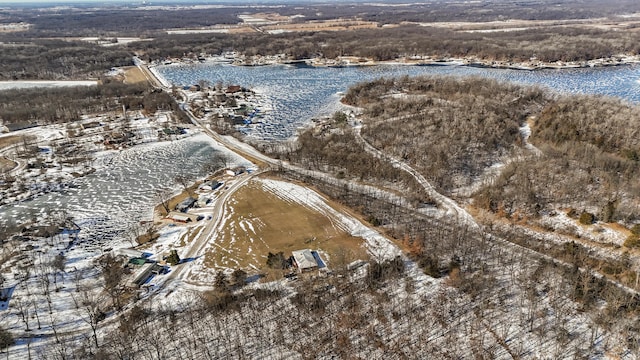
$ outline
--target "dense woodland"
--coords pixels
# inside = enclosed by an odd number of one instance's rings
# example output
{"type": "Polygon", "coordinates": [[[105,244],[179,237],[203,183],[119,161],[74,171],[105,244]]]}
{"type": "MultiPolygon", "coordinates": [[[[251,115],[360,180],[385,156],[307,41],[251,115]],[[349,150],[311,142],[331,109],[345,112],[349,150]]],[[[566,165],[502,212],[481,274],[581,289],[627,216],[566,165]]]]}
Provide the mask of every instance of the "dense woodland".
{"type": "Polygon", "coordinates": [[[469,185],[498,159],[511,153],[513,146],[521,143],[520,127],[531,114],[538,112],[548,99],[544,92],[535,88],[524,88],[479,78],[455,78],[435,77],[410,78],[406,77],[399,79],[383,79],[351,87],[344,98],[347,104],[364,108],[366,124],[362,131],[363,135],[374,146],[412,164],[418,164],[420,171],[428,177],[434,186],[448,194],[457,188],[469,185]]]}
{"type": "Polygon", "coordinates": [[[640,146],[638,134],[640,130],[640,117],[636,106],[622,103],[618,100],[588,96],[561,98],[547,105],[541,112],[534,123],[531,141],[543,154],[533,161],[516,161],[510,164],[495,182],[478,193],[476,197],[478,204],[494,211],[500,209],[509,214],[524,209],[526,213],[536,215],[558,207],[575,209],[579,212],[586,211],[594,215],[596,219],[608,222],[620,221],[633,224],[639,220],[638,205],[640,198],[640,185],[637,180],[640,175],[640,146]]]}
{"type": "Polygon", "coordinates": [[[609,57],[619,54],[640,54],[640,33],[635,31],[623,32],[566,27],[556,27],[503,32],[481,33],[462,32],[439,28],[405,25],[393,28],[366,29],[344,32],[320,32],[271,34],[242,34],[232,35],[222,34],[157,36],[154,41],[138,43],[130,46],[143,52],[148,59],[157,59],[203,53],[216,54],[226,51],[237,50],[249,56],[260,55],[286,54],[295,59],[302,59],[320,56],[331,58],[339,56],[355,56],[371,58],[377,60],[390,60],[405,56],[431,56],[437,58],[474,56],[480,59],[502,61],[525,62],[534,57],[545,62],[566,61],[580,61],[609,57]]]}
{"type": "Polygon", "coordinates": [[[592,212],[599,220],[633,222],[638,220],[637,203],[640,194],[637,179],[640,170],[638,134],[640,123],[636,107],[614,99],[592,96],[549,97],[541,90],[497,83],[491,80],[444,78],[426,78],[381,80],[352,87],[344,98],[348,104],[364,107],[367,123],[361,133],[374,146],[414,165],[443,193],[456,194],[461,189],[477,183],[492,165],[503,164],[504,168],[498,177],[484,183],[474,195],[477,206],[509,215],[519,212],[533,217],[562,207],[592,212]],[[539,151],[536,156],[523,149],[523,137],[518,129],[528,123],[533,127],[530,141],[539,151]]]}
{"type": "Polygon", "coordinates": [[[80,119],[82,115],[97,113],[116,112],[122,112],[123,108],[127,110],[143,110],[151,115],[158,110],[173,110],[182,120],[186,119],[175,100],[167,93],[151,89],[147,84],[125,84],[114,81],[94,86],[85,86],[64,88],[26,89],[0,92],[0,118],[5,126],[12,128],[18,128],[36,124],[41,125],[72,122],[80,119]]]}
{"type": "Polygon", "coordinates": [[[8,37],[0,41],[0,80],[31,80],[35,79],[46,80],[75,79],[97,78],[105,74],[111,68],[132,65],[132,52],[126,49],[115,47],[110,48],[80,41],[48,40],[25,40],[8,37]]]}
{"type": "Polygon", "coordinates": [[[61,358],[84,358],[117,359],[132,357],[143,359],[158,359],[178,357],[192,359],[247,359],[259,357],[287,358],[293,356],[308,358],[388,357],[457,359],[462,358],[529,358],[536,350],[555,358],[581,358],[600,357],[607,353],[626,355],[637,350],[637,328],[631,320],[629,298],[617,293],[614,289],[575,275],[576,282],[563,279],[553,264],[525,260],[496,251],[502,271],[497,272],[498,267],[487,266],[482,275],[473,277],[457,276],[444,285],[429,285],[417,280],[415,272],[400,259],[369,264],[356,274],[336,269],[336,275],[329,278],[304,281],[291,285],[277,284],[268,288],[237,290],[222,280],[218,289],[202,294],[186,294],[184,298],[174,300],[171,306],[147,302],[134,307],[117,325],[95,344],[88,338],[82,347],[65,347],[61,341],[50,347],[61,358]],[[591,304],[579,301],[576,306],[572,299],[593,296],[594,292],[606,295],[612,305],[596,312],[591,304]],[[571,322],[577,318],[590,325],[576,329],[571,322]],[[519,269],[514,277],[506,275],[506,269],[519,269]]]}
{"type": "Polygon", "coordinates": [[[410,201],[417,203],[431,203],[430,199],[425,195],[422,187],[408,174],[399,171],[386,162],[362,151],[361,146],[354,135],[352,130],[344,123],[339,123],[338,128],[318,132],[308,131],[303,133],[298,137],[296,145],[284,152],[277,151],[265,146],[263,150],[276,157],[301,164],[306,168],[330,173],[340,179],[352,179],[360,182],[369,183],[377,187],[388,187],[405,192],[410,201]]]}
{"type": "Polygon", "coordinates": [[[542,20],[582,19],[633,13],[640,11],[640,5],[634,0],[615,0],[606,2],[591,0],[576,2],[549,0],[518,2],[494,0],[476,2],[439,0],[423,4],[415,3],[410,6],[381,6],[372,3],[344,4],[325,4],[319,3],[289,4],[276,7],[256,5],[250,8],[230,5],[211,8],[194,8],[169,7],[162,9],[140,6],[99,8],[79,5],[75,7],[49,9],[43,8],[34,11],[28,7],[0,9],[0,21],[4,23],[25,22],[33,25],[29,32],[23,35],[31,37],[70,36],[135,36],[155,34],[159,30],[177,28],[209,26],[215,24],[235,24],[241,22],[237,15],[249,13],[277,12],[286,16],[303,15],[295,21],[314,20],[323,20],[339,18],[355,18],[387,24],[395,24],[406,22],[474,21],[481,22],[511,19],[542,20]]]}

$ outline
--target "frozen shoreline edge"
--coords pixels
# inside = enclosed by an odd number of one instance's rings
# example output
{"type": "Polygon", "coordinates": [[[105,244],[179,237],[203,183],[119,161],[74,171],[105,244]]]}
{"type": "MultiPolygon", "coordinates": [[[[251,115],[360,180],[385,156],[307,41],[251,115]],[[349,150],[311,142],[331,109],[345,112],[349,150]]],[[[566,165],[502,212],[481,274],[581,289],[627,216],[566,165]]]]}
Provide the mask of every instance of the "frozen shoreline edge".
{"type": "MultiPolygon", "coordinates": [[[[353,62],[353,57],[347,57],[336,59],[327,59],[323,58],[300,60],[283,60],[279,57],[258,59],[250,63],[243,62],[240,57],[226,63],[233,66],[247,67],[262,66],[285,65],[295,66],[299,64],[313,68],[334,67],[362,67],[391,65],[400,66],[462,66],[486,68],[532,71],[541,70],[559,70],[583,68],[624,66],[640,64],[640,55],[620,55],[609,58],[594,59],[576,62],[540,62],[514,62],[490,60],[483,60],[475,58],[457,58],[435,59],[431,58],[423,59],[405,59],[401,58],[392,60],[384,61],[367,60],[366,62],[353,62]]],[[[200,63],[204,63],[186,59],[173,59],[168,63],[154,63],[147,65],[149,69],[163,85],[170,87],[171,85],[155,68],[160,66],[164,67],[190,65],[200,63]]],[[[213,62],[220,63],[217,56],[213,56],[206,59],[205,63],[213,62]]]]}

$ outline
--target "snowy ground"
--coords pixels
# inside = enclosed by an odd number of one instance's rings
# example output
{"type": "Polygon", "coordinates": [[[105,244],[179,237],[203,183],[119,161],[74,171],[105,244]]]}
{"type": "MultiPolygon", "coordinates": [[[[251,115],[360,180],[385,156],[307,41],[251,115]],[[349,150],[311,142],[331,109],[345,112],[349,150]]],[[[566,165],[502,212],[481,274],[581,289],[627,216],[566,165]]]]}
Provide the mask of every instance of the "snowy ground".
{"type": "MultiPolygon", "coordinates": [[[[74,305],[83,301],[82,296],[99,297],[98,302],[106,301],[103,295],[96,295],[103,290],[95,287],[101,283],[95,279],[100,275],[93,262],[100,255],[112,248],[129,247],[133,242],[131,227],[143,220],[150,220],[155,203],[154,194],[156,190],[165,187],[178,191],[181,187],[172,180],[177,174],[197,176],[202,174],[202,165],[219,154],[226,153],[230,160],[229,166],[250,164],[221,147],[207,136],[200,134],[175,141],[150,143],[119,151],[100,152],[96,157],[96,172],[73,180],[74,186],[62,192],[52,192],[18,204],[0,207],[0,221],[8,221],[21,224],[35,216],[40,221],[46,223],[50,212],[65,211],[81,229],[79,235],[59,235],[48,238],[40,238],[24,243],[12,243],[3,245],[2,255],[13,253],[11,260],[3,263],[1,269],[6,280],[5,287],[14,289],[9,309],[0,313],[3,327],[23,338],[27,335],[32,336],[35,345],[41,335],[51,335],[54,330],[72,338],[78,329],[85,334],[89,330],[87,320],[87,308],[74,305]],[[64,255],[64,269],[52,271],[52,265],[57,255],[64,255]],[[26,318],[32,331],[22,334],[27,325],[20,314],[29,314],[26,318]]],[[[56,138],[61,130],[58,126],[25,130],[42,138],[56,138]]],[[[168,227],[162,231],[161,242],[180,234],[179,228],[168,227]]],[[[11,352],[19,357],[26,356],[27,342],[22,340],[11,352]]]]}
{"type": "Polygon", "coordinates": [[[96,81],[57,81],[35,80],[26,80],[24,81],[0,81],[0,90],[12,90],[17,89],[38,88],[59,87],[82,86],[96,86],[98,82],[96,81]]]}

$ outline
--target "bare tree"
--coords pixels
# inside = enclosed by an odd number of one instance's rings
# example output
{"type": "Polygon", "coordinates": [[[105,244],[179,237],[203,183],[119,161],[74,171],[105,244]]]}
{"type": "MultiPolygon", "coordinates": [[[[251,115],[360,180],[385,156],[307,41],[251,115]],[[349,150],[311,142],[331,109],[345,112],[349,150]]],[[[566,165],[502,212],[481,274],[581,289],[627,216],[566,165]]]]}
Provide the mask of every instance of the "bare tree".
{"type": "Polygon", "coordinates": [[[193,181],[193,177],[186,174],[180,174],[174,177],[174,179],[175,183],[183,187],[186,192],[187,192],[189,196],[193,196],[193,192],[190,188],[191,182],[193,181]]]}
{"type": "Polygon", "coordinates": [[[165,211],[165,215],[166,214],[170,213],[169,202],[172,196],[172,192],[170,189],[166,188],[160,188],[162,189],[157,189],[154,194],[154,200],[161,205],[165,211]]]}
{"type": "Polygon", "coordinates": [[[29,320],[30,318],[28,304],[24,303],[23,299],[19,298],[20,297],[15,297],[13,300],[14,304],[15,304],[19,314],[22,321],[25,326],[25,331],[31,331],[30,327],[29,326],[29,320]]]}
{"type": "Polygon", "coordinates": [[[84,291],[79,295],[72,295],[73,300],[78,311],[81,319],[90,326],[92,333],[92,341],[96,348],[99,348],[99,344],[97,332],[98,328],[98,323],[106,317],[105,313],[101,310],[100,305],[103,301],[96,294],[88,291],[84,291]]]}
{"type": "Polygon", "coordinates": [[[108,253],[101,257],[98,262],[98,265],[101,270],[102,276],[104,283],[103,287],[105,291],[110,297],[114,306],[119,310],[122,306],[121,302],[121,298],[125,291],[124,287],[122,285],[123,270],[122,265],[115,257],[108,253]]]}

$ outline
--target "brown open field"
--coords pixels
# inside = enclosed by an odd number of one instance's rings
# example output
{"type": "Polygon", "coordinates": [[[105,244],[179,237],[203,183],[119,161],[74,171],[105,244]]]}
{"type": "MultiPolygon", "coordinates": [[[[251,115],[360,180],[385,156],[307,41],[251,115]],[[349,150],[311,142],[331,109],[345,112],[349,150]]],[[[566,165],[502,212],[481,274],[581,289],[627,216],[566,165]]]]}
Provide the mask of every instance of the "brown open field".
{"type": "Polygon", "coordinates": [[[16,144],[22,141],[22,137],[14,135],[12,136],[0,137],[0,149],[9,146],[16,144]]]}
{"type": "Polygon", "coordinates": [[[284,24],[261,26],[261,30],[268,31],[286,31],[290,32],[319,31],[341,31],[362,29],[369,28],[378,28],[377,22],[349,20],[327,20],[325,21],[311,21],[294,24],[284,24]]]}
{"type": "Polygon", "coordinates": [[[0,157],[0,172],[3,172],[8,171],[16,167],[17,164],[15,162],[3,157],[0,157]]]}
{"type": "Polygon", "coordinates": [[[130,67],[126,69],[124,74],[125,78],[125,82],[131,84],[143,82],[147,82],[148,80],[142,72],[138,67],[130,67]]]}
{"type": "Polygon", "coordinates": [[[249,270],[265,270],[267,253],[284,252],[285,256],[289,256],[292,250],[304,249],[321,250],[327,254],[330,259],[325,259],[329,267],[337,261],[349,261],[353,259],[366,259],[367,255],[361,238],[354,237],[335,226],[330,217],[297,203],[288,202],[269,192],[264,191],[259,181],[253,181],[239,190],[228,202],[226,212],[231,214],[225,221],[220,232],[210,242],[215,245],[205,253],[205,266],[212,268],[243,268],[249,270]]]}

